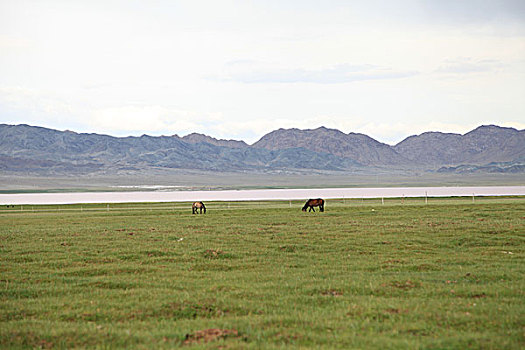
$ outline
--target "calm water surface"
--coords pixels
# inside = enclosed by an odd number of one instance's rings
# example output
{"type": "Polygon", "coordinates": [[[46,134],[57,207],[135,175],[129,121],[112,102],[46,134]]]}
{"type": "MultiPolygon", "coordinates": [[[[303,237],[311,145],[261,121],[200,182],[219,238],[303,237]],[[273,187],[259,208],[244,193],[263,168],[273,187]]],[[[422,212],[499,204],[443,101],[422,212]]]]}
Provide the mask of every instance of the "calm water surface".
{"type": "Polygon", "coordinates": [[[35,193],[13,194],[0,194],[0,204],[4,205],[11,204],[63,204],[86,203],[115,203],[138,202],[167,202],[200,201],[232,201],[255,200],[286,200],[314,198],[320,197],[325,199],[336,198],[372,198],[415,197],[480,196],[525,195],[525,186],[488,186],[484,187],[405,187],[383,188],[334,188],[312,189],[278,189],[244,190],[204,191],[170,191],[156,192],[152,191],[134,192],[97,192],[75,193],[35,193]]]}

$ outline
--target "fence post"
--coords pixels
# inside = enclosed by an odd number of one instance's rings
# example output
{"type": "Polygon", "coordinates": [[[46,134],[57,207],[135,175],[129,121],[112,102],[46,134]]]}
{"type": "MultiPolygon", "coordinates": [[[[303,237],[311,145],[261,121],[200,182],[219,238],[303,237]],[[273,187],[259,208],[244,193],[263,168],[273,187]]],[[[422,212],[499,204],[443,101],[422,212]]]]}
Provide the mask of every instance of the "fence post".
{"type": "Polygon", "coordinates": [[[109,204],[107,204],[107,211],[109,211],[109,204]]]}
{"type": "Polygon", "coordinates": [[[473,192],[472,197],[472,201],[474,204],[475,200],[475,195],[473,192]]]}
{"type": "Polygon", "coordinates": [[[425,193],[425,204],[428,204],[428,195],[426,190],[425,193]]]}
{"type": "Polygon", "coordinates": [[[382,196],[381,200],[382,198],[382,205],[384,205],[384,198],[382,196]]]}

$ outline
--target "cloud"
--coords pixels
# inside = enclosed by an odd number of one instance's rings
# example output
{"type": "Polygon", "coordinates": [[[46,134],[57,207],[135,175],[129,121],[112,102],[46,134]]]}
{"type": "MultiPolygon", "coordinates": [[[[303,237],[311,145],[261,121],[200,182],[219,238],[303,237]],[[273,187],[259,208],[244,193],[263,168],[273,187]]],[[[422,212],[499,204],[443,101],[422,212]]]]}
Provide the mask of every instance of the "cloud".
{"type": "Polygon", "coordinates": [[[207,119],[204,116],[200,117],[194,112],[187,111],[156,105],[137,106],[133,105],[123,106],[97,109],[92,112],[88,122],[91,127],[101,130],[106,130],[114,132],[135,134],[138,133],[152,133],[167,132],[171,134],[188,132],[192,132],[201,128],[202,121],[207,119]]]}
{"type": "Polygon", "coordinates": [[[81,117],[78,113],[79,106],[72,103],[66,99],[59,97],[54,94],[35,89],[20,87],[0,87],[0,108],[1,118],[8,122],[12,122],[12,118],[16,118],[21,115],[26,123],[34,123],[51,122],[51,125],[70,122],[72,115],[77,114],[77,117],[81,117]]]}
{"type": "Polygon", "coordinates": [[[419,73],[415,71],[400,71],[368,64],[358,65],[342,64],[322,69],[282,68],[264,68],[252,61],[239,61],[237,62],[230,62],[227,66],[227,73],[217,80],[240,82],[249,84],[254,83],[303,83],[326,84],[338,84],[369,80],[385,80],[405,78],[414,76],[419,73]]]}
{"type": "Polygon", "coordinates": [[[423,10],[433,17],[437,21],[455,22],[464,24],[469,22],[480,23],[485,23],[491,20],[497,20],[514,21],[523,23],[525,20],[525,2],[521,0],[463,0],[459,1],[455,0],[423,0],[420,4],[423,10]]]}
{"type": "Polygon", "coordinates": [[[34,43],[27,39],[28,38],[14,36],[4,35],[0,34],[0,48],[2,48],[2,50],[8,50],[25,49],[34,46],[34,43]]]}
{"type": "Polygon", "coordinates": [[[494,60],[474,60],[470,58],[461,58],[454,60],[448,60],[436,70],[437,73],[448,74],[469,74],[474,73],[487,72],[495,70],[504,66],[500,61],[494,60]]]}

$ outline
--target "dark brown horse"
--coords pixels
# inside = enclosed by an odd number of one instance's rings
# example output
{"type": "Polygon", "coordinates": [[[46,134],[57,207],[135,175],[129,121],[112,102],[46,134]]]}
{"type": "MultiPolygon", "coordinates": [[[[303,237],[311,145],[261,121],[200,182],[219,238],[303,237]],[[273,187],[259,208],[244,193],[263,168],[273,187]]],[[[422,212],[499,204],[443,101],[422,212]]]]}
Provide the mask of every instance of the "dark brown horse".
{"type": "Polygon", "coordinates": [[[202,214],[204,209],[204,215],[206,212],[206,208],[203,202],[199,201],[200,202],[194,202],[192,205],[192,214],[197,214],[200,208],[200,213],[202,214]]]}
{"type": "Polygon", "coordinates": [[[318,206],[320,211],[320,212],[324,212],[324,205],[325,201],[323,199],[319,198],[317,199],[309,199],[305,204],[302,209],[302,211],[306,212],[308,208],[309,209],[308,211],[315,211],[314,207],[318,206]]]}

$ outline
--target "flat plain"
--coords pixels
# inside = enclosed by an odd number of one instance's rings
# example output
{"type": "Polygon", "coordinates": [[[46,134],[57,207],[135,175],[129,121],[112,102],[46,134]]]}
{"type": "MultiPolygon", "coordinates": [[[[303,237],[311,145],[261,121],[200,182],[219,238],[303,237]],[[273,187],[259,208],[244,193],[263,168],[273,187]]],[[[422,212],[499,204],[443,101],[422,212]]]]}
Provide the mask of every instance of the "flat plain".
{"type": "Polygon", "coordinates": [[[525,263],[525,197],[509,198],[464,198],[430,199],[426,205],[422,198],[379,200],[327,200],[325,213],[303,213],[298,201],[208,203],[207,215],[192,215],[189,203],[144,203],[113,205],[32,206],[0,208],[0,347],[5,348],[224,348],[278,348],[519,349],[525,347],[525,263]]]}

